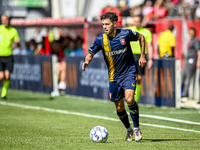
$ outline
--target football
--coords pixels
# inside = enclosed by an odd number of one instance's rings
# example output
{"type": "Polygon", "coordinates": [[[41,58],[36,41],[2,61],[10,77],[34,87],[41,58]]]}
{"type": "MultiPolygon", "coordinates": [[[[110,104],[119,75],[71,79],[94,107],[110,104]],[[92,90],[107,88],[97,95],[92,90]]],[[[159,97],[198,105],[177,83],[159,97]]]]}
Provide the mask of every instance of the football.
{"type": "Polygon", "coordinates": [[[90,137],[93,142],[101,143],[105,143],[107,141],[108,137],[108,132],[106,128],[102,126],[95,126],[90,132],[90,137]]]}

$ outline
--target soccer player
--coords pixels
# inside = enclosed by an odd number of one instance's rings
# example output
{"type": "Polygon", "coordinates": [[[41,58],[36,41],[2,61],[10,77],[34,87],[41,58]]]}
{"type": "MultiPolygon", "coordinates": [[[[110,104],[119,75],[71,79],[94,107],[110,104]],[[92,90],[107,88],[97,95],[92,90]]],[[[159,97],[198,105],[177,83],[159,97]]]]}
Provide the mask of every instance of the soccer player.
{"type": "Polygon", "coordinates": [[[133,135],[133,130],[135,134],[135,141],[140,141],[142,138],[142,134],[140,130],[139,123],[139,111],[138,106],[134,99],[135,90],[136,86],[136,68],[130,45],[130,41],[135,41],[139,40],[141,44],[141,55],[139,61],[138,61],[140,66],[143,67],[146,65],[145,52],[145,41],[144,36],[138,33],[139,32],[134,32],[128,29],[116,29],[116,25],[118,20],[116,13],[107,12],[100,17],[104,31],[104,33],[98,36],[95,40],[90,48],[89,47],[88,53],[85,58],[85,62],[83,63],[82,68],[84,70],[92,60],[94,55],[99,51],[102,50],[103,55],[108,68],[109,78],[109,90],[110,100],[115,103],[117,114],[127,130],[127,134],[126,139],[128,141],[132,141],[133,135]],[[134,131],[130,125],[127,113],[125,109],[124,96],[128,105],[131,117],[133,121],[134,131]]]}
{"type": "Polygon", "coordinates": [[[6,97],[7,93],[10,83],[10,75],[13,69],[13,62],[12,49],[12,45],[14,42],[18,44],[19,46],[20,39],[19,37],[16,29],[10,26],[10,18],[6,15],[2,15],[1,18],[2,25],[0,25],[0,81],[3,80],[4,80],[1,96],[2,99],[6,100],[6,97]]]}
{"type": "MultiPolygon", "coordinates": [[[[145,54],[149,53],[148,54],[148,63],[147,65],[148,69],[152,68],[153,62],[153,53],[152,36],[151,31],[146,28],[145,28],[141,26],[143,18],[142,15],[136,15],[134,16],[133,17],[133,26],[127,28],[127,29],[131,29],[133,31],[139,32],[141,34],[145,36],[145,46],[146,44],[145,50],[145,54]]],[[[131,42],[131,46],[132,52],[133,53],[136,65],[137,75],[137,84],[135,93],[135,101],[138,103],[140,96],[141,92],[142,84],[143,77],[145,73],[145,68],[138,65],[138,62],[140,58],[141,52],[140,48],[140,44],[139,41],[137,42],[131,42]]]]}

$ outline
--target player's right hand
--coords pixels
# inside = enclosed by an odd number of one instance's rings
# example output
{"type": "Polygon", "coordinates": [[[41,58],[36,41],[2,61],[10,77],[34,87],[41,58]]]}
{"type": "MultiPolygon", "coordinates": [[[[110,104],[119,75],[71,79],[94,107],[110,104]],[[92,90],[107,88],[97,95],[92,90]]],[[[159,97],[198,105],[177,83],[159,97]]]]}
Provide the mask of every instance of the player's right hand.
{"type": "Polygon", "coordinates": [[[143,67],[141,68],[145,67],[147,62],[145,58],[144,57],[140,57],[138,64],[139,62],[139,66],[143,67]]]}
{"type": "Polygon", "coordinates": [[[85,69],[89,63],[90,62],[84,62],[82,66],[82,70],[86,71],[85,70],[85,69]]]}

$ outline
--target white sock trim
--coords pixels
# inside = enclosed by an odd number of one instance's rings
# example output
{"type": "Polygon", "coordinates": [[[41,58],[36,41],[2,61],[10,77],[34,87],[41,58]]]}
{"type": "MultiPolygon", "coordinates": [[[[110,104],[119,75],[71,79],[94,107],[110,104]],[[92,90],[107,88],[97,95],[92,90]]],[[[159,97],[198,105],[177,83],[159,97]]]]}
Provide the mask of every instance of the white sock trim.
{"type": "Polygon", "coordinates": [[[136,130],[140,130],[140,128],[138,127],[134,127],[134,132],[136,130]]]}

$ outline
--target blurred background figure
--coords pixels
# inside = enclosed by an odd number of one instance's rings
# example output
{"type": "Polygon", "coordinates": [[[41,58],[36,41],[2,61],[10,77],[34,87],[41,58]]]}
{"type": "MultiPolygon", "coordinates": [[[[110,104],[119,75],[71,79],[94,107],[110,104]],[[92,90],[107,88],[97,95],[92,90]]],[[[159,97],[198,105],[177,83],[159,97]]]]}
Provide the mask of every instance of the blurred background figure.
{"type": "Polygon", "coordinates": [[[134,25],[133,21],[133,17],[129,16],[131,17],[126,17],[126,20],[124,20],[125,22],[125,26],[124,24],[125,28],[126,28],[130,27],[134,25]]]}
{"type": "MultiPolygon", "coordinates": [[[[133,23],[134,25],[130,27],[127,28],[130,29],[133,31],[139,32],[141,34],[145,36],[146,47],[145,50],[145,54],[148,55],[148,61],[147,65],[148,69],[151,69],[153,65],[153,53],[152,36],[151,31],[146,28],[142,27],[143,16],[141,15],[135,15],[133,18],[133,23]]],[[[138,103],[139,100],[142,87],[142,83],[143,77],[145,74],[145,68],[140,66],[138,62],[141,54],[140,45],[140,43],[138,42],[133,42],[129,43],[131,44],[132,53],[133,53],[136,66],[137,74],[137,79],[135,95],[135,101],[138,103]]]]}
{"type": "Polygon", "coordinates": [[[10,19],[8,15],[2,15],[1,18],[2,25],[0,25],[0,81],[4,80],[1,94],[1,98],[5,100],[7,99],[7,94],[10,83],[10,76],[13,70],[13,62],[12,47],[13,43],[16,43],[20,48],[20,39],[18,33],[16,29],[10,26],[10,19]]]}
{"type": "Polygon", "coordinates": [[[58,85],[58,89],[61,95],[65,95],[66,83],[66,69],[67,65],[65,59],[65,54],[60,41],[55,41],[50,44],[51,48],[51,54],[54,54],[58,56],[57,70],[58,81],[59,81],[58,85]]]}
{"type": "Polygon", "coordinates": [[[12,54],[15,55],[20,55],[21,53],[21,46],[17,44],[13,43],[12,46],[12,54]]]}
{"type": "Polygon", "coordinates": [[[22,51],[24,50],[24,53],[24,54],[23,53],[23,52],[20,53],[23,55],[26,55],[36,54],[35,55],[39,54],[39,50],[38,45],[34,39],[32,39],[28,42],[26,42],[26,45],[25,50],[24,48],[22,51]]]}
{"type": "Polygon", "coordinates": [[[142,14],[142,7],[140,5],[136,5],[132,7],[131,10],[131,16],[139,15],[142,14]]]}
{"type": "Polygon", "coordinates": [[[200,20],[200,1],[198,0],[196,0],[195,3],[196,8],[195,13],[196,17],[194,17],[198,20],[200,20]]]}
{"type": "Polygon", "coordinates": [[[165,4],[164,0],[156,0],[154,5],[153,6],[152,12],[149,13],[148,18],[151,20],[156,20],[165,18],[168,14],[168,10],[165,8],[165,4]]]}
{"type": "Polygon", "coordinates": [[[68,56],[72,55],[74,56],[75,55],[76,45],[74,44],[76,44],[74,40],[70,38],[69,39],[68,43],[64,49],[64,51],[65,55],[69,55],[68,56]],[[75,54],[73,54],[73,53],[74,53],[75,54]]]}
{"type": "Polygon", "coordinates": [[[43,39],[43,37],[45,37],[47,33],[47,32],[46,28],[42,27],[35,27],[35,31],[33,35],[32,39],[34,39],[36,43],[41,43],[43,39]]]}
{"type": "Polygon", "coordinates": [[[82,46],[83,48],[83,39],[79,37],[77,37],[77,39],[75,41],[75,50],[70,53],[70,56],[84,56],[83,50],[82,46]]]}
{"type": "Polygon", "coordinates": [[[176,42],[175,37],[172,32],[173,32],[174,28],[174,26],[170,24],[171,25],[169,25],[167,30],[160,33],[158,39],[158,47],[159,57],[162,58],[174,58],[174,50],[176,42]]]}
{"type": "Polygon", "coordinates": [[[63,50],[64,50],[64,52],[66,56],[70,55],[70,54],[72,51],[73,50],[69,49],[69,43],[70,43],[72,39],[69,37],[65,37],[67,38],[63,38],[61,45],[63,50]]]}
{"type": "Polygon", "coordinates": [[[108,12],[115,12],[116,13],[118,17],[117,26],[122,26],[122,16],[120,10],[118,8],[111,5],[108,5],[102,9],[99,15],[100,16],[105,13],[108,12]]]}
{"type": "Polygon", "coordinates": [[[126,17],[131,16],[129,6],[128,8],[127,1],[125,0],[121,0],[119,3],[119,9],[121,13],[122,17],[126,17]]]}
{"type": "Polygon", "coordinates": [[[149,13],[151,13],[153,8],[152,5],[153,4],[151,0],[147,0],[143,6],[142,9],[142,14],[145,18],[149,13]]]}
{"type": "Polygon", "coordinates": [[[186,102],[188,99],[189,93],[189,86],[191,82],[192,77],[194,77],[197,68],[200,68],[200,42],[198,38],[196,36],[196,30],[195,28],[191,28],[189,29],[189,33],[190,41],[189,39],[187,54],[184,67],[182,71],[181,78],[182,98],[182,102],[186,102]]]}
{"type": "Polygon", "coordinates": [[[30,42],[25,42],[25,48],[21,50],[21,54],[20,52],[21,55],[26,55],[33,54],[34,51],[30,49],[30,42]]]}

